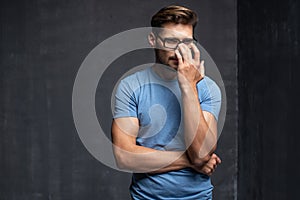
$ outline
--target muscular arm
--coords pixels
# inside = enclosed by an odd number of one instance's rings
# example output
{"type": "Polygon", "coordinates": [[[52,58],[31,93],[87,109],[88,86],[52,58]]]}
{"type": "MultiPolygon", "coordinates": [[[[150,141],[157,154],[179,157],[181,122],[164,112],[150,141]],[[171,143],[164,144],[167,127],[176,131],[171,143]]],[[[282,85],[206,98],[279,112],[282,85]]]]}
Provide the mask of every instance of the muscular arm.
{"type": "Polygon", "coordinates": [[[207,162],[212,154],[216,150],[217,132],[217,125],[216,121],[214,117],[210,112],[202,111],[197,95],[197,91],[190,91],[187,89],[182,91],[183,113],[184,124],[185,136],[185,140],[188,147],[187,151],[190,159],[193,164],[201,165],[207,162]]]}
{"type": "Polygon", "coordinates": [[[220,158],[214,154],[206,164],[200,167],[191,164],[185,152],[161,151],[137,145],[136,144],[136,137],[138,130],[138,119],[131,117],[127,117],[125,118],[119,118],[114,120],[112,124],[112,129],[113,149],[117,164],[119,168],[128,170],[136,172],[141,172],[162,173],[170,171],[179,170],[187,167],[191,167],[196,171],[204,174],[211,175],[215,169],[217,165],[221,162],[220,158]]]}
{"type": "Polygon", "coordinates": [[[118,118],[113,121],[112,126],[112,131],[113,147],[114,153],[118,167],[124,169],[136,172],[144,172],[161,173],[184,168],[191,167],[186,155],[184,152],[176,151],[162,151],[137,145],[136,144],[136,138],[138,131],[139,127],[137,118],[129,117],[123,118],[118,118]]]}
{"type": "Polygon", "coordinates": [[[198,98],[198,92],[196,88],[197,83],[204,77],[204,64],[202,61],[200,64],[200,52],[194,44],[191,49],[194,51],[194,59],[192,56],[191,51],[188,47],[183,44],[181,44],[175,52],[179,62],[178,69],[178,80],[181,91],[182,96],[183,118],[184,122],[185,142],[188,147],[187,152],[189,157],[191,161],[194,165],[202,165],[207,162],[210,158],[216,147],[217,137],[217,123],[214,117],[211,113],[203,111],[201,108],[198,98]]]}

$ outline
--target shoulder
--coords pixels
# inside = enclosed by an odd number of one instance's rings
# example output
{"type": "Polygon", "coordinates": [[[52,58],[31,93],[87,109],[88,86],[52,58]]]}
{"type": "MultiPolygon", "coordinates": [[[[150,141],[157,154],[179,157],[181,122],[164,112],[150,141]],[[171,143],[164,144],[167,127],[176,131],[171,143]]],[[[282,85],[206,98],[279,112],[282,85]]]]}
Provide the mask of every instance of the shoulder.
{"type": "Polygon", "coordinates": [[[143,69],[135,72],[124,76],[121,80],[121,82],[128,82],[140,80],[144,80],[146,78],[150,75],[150,68],[145,68],[147,69],[143,69]]]}
{"type": "Polygon", "coordinates": [[[145,81],[149,79],[149,69],[147,68],[142,70],[134,72],[135,73],[128,74],[121,78],[121,79],[118,84],[117,82],[118,88],[122,88],[135,89],[145,84],[145,81]]]}
{"type": "Polygon", "coordinates": [[[221,92],[219,87],[216,82],[209,77],[207,76],[205,76],[197,85],[197,89],[201,94],[211,96],[216,96],[221,97],[221,92]]]}
{"type": "Polygon", "coordinates": [[[215,81],[214,81],[210,78],[206,76],[205,78],[200,81],[197,85],[198,95],[199,95],[199,99],[201,106],[202,110],[209,112],[214,115],[215,119],[218,120],[218,116],[220,111],[221,105],[222,100],[221,102],[222,97],[221,95],[221,91],[219,87],[216,83],[215,81]]]}
{"type": "Polygon", "coordinates": [[[146,68],[141,70],[140,70],[130,74],[125,75],[117,84],[116,91],[116,95],[124,94],[131,97],[136,95],[135,94],[145,85],[150,82],[151,76],[150,68],[146,68]]]}

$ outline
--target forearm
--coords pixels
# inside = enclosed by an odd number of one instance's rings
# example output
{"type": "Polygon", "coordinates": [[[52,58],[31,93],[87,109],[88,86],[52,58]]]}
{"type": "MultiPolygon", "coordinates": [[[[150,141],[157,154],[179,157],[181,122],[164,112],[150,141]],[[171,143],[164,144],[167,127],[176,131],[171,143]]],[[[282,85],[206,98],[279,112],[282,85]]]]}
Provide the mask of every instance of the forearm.
{"type": "Polygon", "coordinates": [[[210,159],[211,162],[207,162],[203,167],[198,165],[192,164],[187,156],[187,152],[177,151],[163,151],[157,150],[150,148],[136,145],[136,139],[135,134],[128,134],[131,132],[135,133],[137,128],[124,128],[124,126],[120,129],[119,125],[123,124],[130,124],[130,122],[137,122],[137,119],[132,118],[130,119],[126,118],[122,124],[122,119],[119,119],[113,122],[112,126],[112,130],[113,148],[117,164],[119,168],[135,172],[161,173],[177,170],[189,167],[199,172],[208,174],[210,173],[209,169],[213,169],[212,165],[214,160],[210,159]]]}
{"type": "Polygon", "coordinates": [[[151,172],[160,173],[183,168],[188,167],[190,164],[184,152],[180,151],[163,151],[155,149],[137,145],[136,142],[136,137],[138,130],[138,122],[137,118],[120,118],[114,120],[112,124],[112,130],[113,148],[116,161],[119,168],[135,172],[151,172]]]}
{"type": "Polygon", "coordinates": [[[216,135],[211,129],[210,125],[205,118],[198,99],[198,94],[196,86],[187,85],[183,85],[181,88],[182,95],[183,119],[184,125],[185,141],[188,148],[187,149],[188,154],[193,164],[194,163],[200,164],[204,161],[208,160],[215,149],[216,143],[216,135]]]}
{"type": "Polygon", "coordinates": [[[119,168],[135,172],[145,172],[158,173],[162,173],[170,171],[182,169],[190,166],[189,160],[187,158],[185,152],[175,151],[163,151],[157,150],[141,146],[135,145],[131,147],[125,147],[125,148],[114,146],[114,151],[117,163],[119,168]]]}

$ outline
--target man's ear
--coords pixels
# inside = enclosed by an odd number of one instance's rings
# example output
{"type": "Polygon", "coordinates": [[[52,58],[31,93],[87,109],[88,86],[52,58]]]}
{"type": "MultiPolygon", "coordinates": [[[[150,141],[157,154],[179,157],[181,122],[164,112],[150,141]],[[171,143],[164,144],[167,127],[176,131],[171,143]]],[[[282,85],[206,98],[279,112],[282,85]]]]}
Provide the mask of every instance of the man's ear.
{"type": "Polygon", "coordinates": [[[148,36],[148,41],[151,47],[155,47],[156,45],[156,38],[153,32],[151,32],[148,36]]]}

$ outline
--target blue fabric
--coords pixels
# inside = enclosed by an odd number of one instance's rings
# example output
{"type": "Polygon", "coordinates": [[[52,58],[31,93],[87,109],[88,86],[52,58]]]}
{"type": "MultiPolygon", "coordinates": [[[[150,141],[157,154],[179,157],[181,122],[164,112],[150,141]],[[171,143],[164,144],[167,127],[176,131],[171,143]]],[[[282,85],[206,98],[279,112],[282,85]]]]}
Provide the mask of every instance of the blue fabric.
{"type": "Polygon", "coordinates": [[[192,169],[187,168],[182,170],[167,172],[169,173],[155,174],[133,174],[132,183],[130,187],[130,191],[131,195],[134,200],[160,200],[158,199],[165,200],[205,200],[212,199],[212,193],[213,187],[211,183],[210,178],[206,175],[194,172],[192,169]]]}
{"type": "MultiPolygon", "coordinates": [[[[185,150],[181,120],[181,99],[179,86],[177,80],[167,81],[163,80],[152,71],[152,67],[147,69],[137,72],[123,79],[118,86],[115,97],[115,105],[114,118],[125,117],[135,117],[139,119],[140,124],[140,128],[137,140],[138,145],[160,150],[172,150],[181,151],[185,150]]],[[[209,177],[203,174],[197,173],[191,169],[187,168],[185,169],[159,174],[133,174],[130,190],[133,199],[179,199],[183,200],[194,199],[210,199],[213,187],[209,177]]],[[[221,103],[221,93],[215,82],[208,77],[206,77],[197,84],[199,100],[202,110],[210,112],[218,119],[221,103]]]]}

